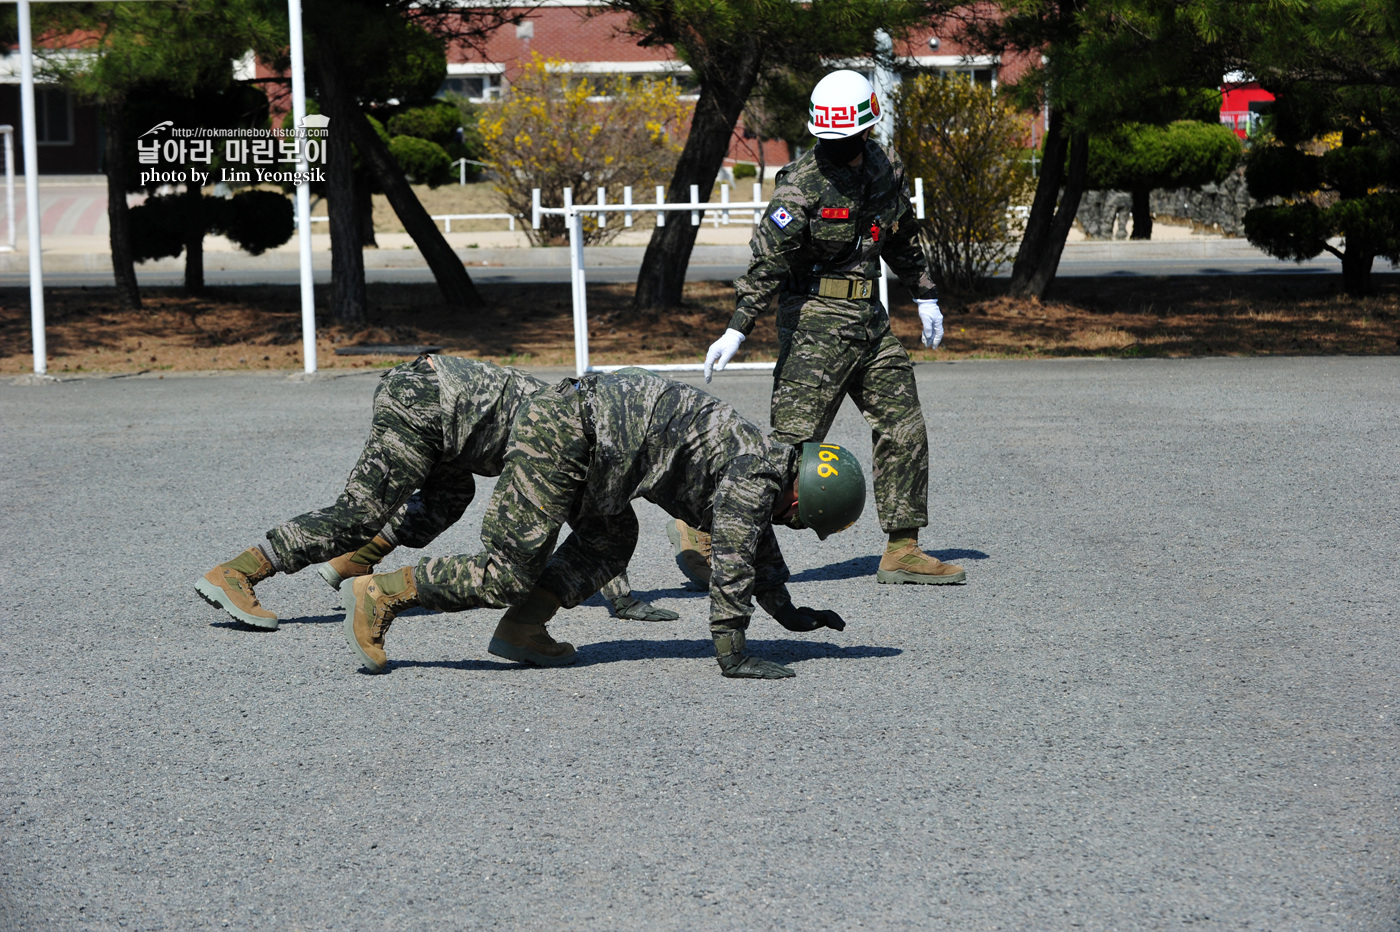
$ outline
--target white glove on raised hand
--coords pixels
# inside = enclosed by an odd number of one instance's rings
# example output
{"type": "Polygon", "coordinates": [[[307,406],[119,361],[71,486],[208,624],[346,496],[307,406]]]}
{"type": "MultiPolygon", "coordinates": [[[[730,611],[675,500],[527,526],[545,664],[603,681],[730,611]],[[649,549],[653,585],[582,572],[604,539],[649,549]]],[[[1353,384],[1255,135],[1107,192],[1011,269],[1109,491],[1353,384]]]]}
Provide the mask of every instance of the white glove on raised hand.
{"type": "Polygon", "coordinates": [[[733,357],[745,339],[744,333],[729,327],[721,337],[712,344],[707,353],[704,366],[704,376],[707,383],[711,381],[713,371],[722,371],[733,357]]]}
{"type": "Polygon", "coordinates": [[[943,318],[936,299],[916,301],[917,310],[922,323],[922,342],[929,348],[936,348],[940,343],[944,334],[943,318]]]}

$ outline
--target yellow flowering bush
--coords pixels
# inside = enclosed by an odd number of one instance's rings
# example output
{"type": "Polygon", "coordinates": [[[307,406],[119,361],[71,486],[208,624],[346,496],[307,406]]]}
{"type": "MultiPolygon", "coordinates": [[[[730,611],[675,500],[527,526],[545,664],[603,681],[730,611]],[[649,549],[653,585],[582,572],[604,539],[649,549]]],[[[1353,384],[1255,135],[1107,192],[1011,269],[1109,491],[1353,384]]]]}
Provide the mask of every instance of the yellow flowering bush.
{"type": "MultiPolygon", "coordinates": [[[[631,79],[626,76],[570,74],[563,61],[533,56],[510,85],[500,102],[481,107],[480,128],[487,154],[497,176],[497,184],[512,212],[529,218],[532,207],[532,189],[540,188],[545,206],[560,206],[564,187],[573,187],[575,201],[596,201],[596,188],[605,187],[610,204],[622,201],[624,186],[633,185],[636,200],[649,200],[653,186],[668,182],[681,150],[691,107],[674,81],[664,77],[631,79]]],[[[600,228],[595,215],[583,217],[585,244],[605,243],[623,231],[622,216],[613,213],[600,228]]],[[[540,230],[525,229],[534,245],[554,245],[568,241],[562,216],[545,216],[540,230]]]]}
{"type": "Polygon", "coordinates": [[[1023,224],[1009,208],[1028,202],[1032,183],[1020,158],[1025,136],[1024,118],[989,88],[957,75],[945,77],[924,74],[904,83],[895,101],[894,146],[906,164],[908,177],[923,177],[926,216],[921,225],[923,246],[938,283],[953,289],[972,289],[981,285],[1010,255],[1021,234],[1023,224]]]}

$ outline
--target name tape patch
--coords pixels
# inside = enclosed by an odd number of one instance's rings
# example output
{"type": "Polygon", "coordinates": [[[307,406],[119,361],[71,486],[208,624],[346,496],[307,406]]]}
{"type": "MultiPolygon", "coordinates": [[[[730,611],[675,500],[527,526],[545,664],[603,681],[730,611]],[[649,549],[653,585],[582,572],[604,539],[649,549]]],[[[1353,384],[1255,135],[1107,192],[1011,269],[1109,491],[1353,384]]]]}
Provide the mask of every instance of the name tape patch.
{"type": "Polygon", "coordinates": [[[770,214],[770,219],[780,228],[784,228],[793,221],[793,215],[784,207],[780,206],[770,214]]]}
{"type": "Polygon", "coordinates": [[[850,208],[825,207],[821,209],[821,218],[825,220],[842,219],[850,219],[850,208]]]}

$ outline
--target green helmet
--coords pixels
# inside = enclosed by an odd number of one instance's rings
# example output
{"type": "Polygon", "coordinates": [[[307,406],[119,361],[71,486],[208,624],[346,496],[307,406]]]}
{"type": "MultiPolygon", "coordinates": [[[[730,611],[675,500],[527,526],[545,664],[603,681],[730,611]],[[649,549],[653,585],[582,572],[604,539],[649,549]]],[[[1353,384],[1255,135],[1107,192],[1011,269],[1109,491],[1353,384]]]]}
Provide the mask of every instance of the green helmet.
{"type": "Polygon", "coordinates": [[[798,476],[798,516],[802,524],[816,531],[820,540],[849,527],[858,519],[864,508],[866,493],[864,474],[859,462],[851,452],[834,443],[803,443],[798,476]]]}

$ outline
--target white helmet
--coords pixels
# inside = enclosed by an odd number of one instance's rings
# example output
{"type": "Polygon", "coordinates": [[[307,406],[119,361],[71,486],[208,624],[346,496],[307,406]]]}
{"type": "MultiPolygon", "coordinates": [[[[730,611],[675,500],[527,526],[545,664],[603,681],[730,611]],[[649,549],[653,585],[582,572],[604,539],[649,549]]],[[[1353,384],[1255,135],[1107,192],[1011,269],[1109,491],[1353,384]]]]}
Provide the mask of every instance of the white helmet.
{"type": "Polygon", "coordinates": [[[817,83],[812,92],[809,107],[808,131],[819,138],[837,139],[851,136],[879,122],[881,111],[879,101],[871,84],[863,75],[851,70],[838,70],[826,76],[817,83]]]}

